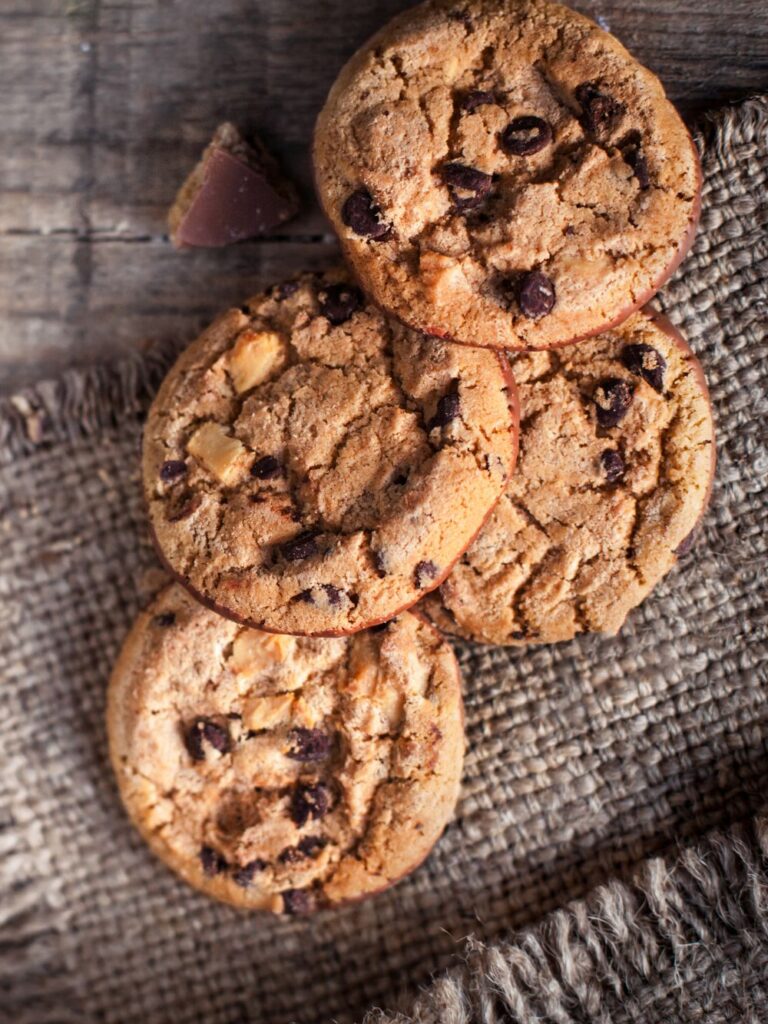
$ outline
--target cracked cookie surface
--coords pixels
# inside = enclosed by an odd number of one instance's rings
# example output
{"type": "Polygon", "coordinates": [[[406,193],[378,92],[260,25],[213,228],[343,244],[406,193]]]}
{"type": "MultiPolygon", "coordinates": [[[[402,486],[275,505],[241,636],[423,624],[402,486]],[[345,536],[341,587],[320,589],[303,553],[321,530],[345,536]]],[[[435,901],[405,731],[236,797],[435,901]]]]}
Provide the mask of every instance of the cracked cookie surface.
{"type": "Polygon", "coordinates": [[[520,392],[521,412],[520,455],[517,470],[484,529],[440,588],[420,606],[444,630],[481,642],[512,645],[563,641],[585,631],[617,632],[631,609],[641,602],[684,552],[707,505],[714,471],[714,430],[707,388],[701,367],[676,329],[661,314],[644,309],[618,328],[581,345],[555,351],[512,355],[510,359],[520,392]]]}
{"type": "Polygon", "coordinates": [[[422,336],[365,303],[361,292],[339,271],[289,282],[220,317],[178,360],[158,392],[144,432],[143,477],[152,528],[161,554],[178,579],[220,612],[254,627],[305,635],[342,635],[388,619],[438,585],[481,526],[504,487],[516,455],[518,417],[511,373],[503,356],[422,336]]]}
{"type": "Polygon", "coordinates": [[[179,584],[172,584],[138,617],[114,669],[108,695],[108,726],[111,757],[127,812],[155,853],[186,881],[210,895],[243,908],[296,914],[359,898],[384,889],[415,868],[426,857],[453,813],[459,790],[464,745],[459,670],[449,644],[424,619],[406,612],[383,627],[344,638],[293,637],[250,630],[201,607],[179,584]]]}
{"type": "Polygon", "coordinates": [[[351,264],[376,301],[416,328],[471,344],[514,349],[549,348],[610,328],[648,300],[690,247],[699,213],[700,171],[693,142],[656,78],[633,59],[618,41],[584,17],[561,6],[536,0],[431,0],[395,18],[348,62],[331,90],[315,129],[314,158],[319,195],[351,264]]]}

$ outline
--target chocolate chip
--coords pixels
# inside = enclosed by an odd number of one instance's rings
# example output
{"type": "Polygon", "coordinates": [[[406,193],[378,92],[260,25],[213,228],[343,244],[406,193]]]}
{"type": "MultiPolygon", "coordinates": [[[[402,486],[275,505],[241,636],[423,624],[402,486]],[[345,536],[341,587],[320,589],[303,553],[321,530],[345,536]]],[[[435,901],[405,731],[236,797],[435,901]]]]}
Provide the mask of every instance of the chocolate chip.
{"type": "Polygon", "coordinates": [[[312,762],[326,759],[331,754],[332,737],[318,729],[298,727],[291,730],[290,735],[292,745],[287,754],[288,757],[301,762],[312,762]]]}
{"type": "Polygon", "coordinates": [[[495,104],[496,100],[495,94],[490,91],[484,91],[477,90],[467,92],[460,98],[459,105],[460,109],[467,112],[472,112],[480,106],[495,104]]]}
{"type": "Polygon", "coordinates": [[[594,81],[580,84],[575,90],[574,95],[582,110],[581,122],[584,127],[594,135],[603,136],[610,134],[622,118],[626,110],[625,105],[600,90],[594,81]]]}
{"type": "Polygon", "coordinates": [[[278,459],[272,455],[266,455],[257,460],[251,467],[251,475],[258,479],[272,479],[282,474],[282,466],[278,459]]]}
{"type": "Polygon", "coordinates": [[[697,530],[693,529],[674,550],[674,554],[678,557],[684,557],[692,550],[697,534],[697,530]]]}
{"type": "Polygon", "coordinates": [[[408,481],[409,476],[409,472],[406,468],[406,470],[401,470],[396,473],[391,482],[393,486],[404,486],[408,481]]]}
{"type": "Polygon", "coordinates": [[[319,297],[320,313],[327,318],[332,326],[338,326],[349,320],[353,314],[362,308],[364,304],[364,296],[358,287],[342,284],[335,284],[327,287],[321,291],[319,297]]]}
{"type": "Polygon", "coordinates": [[[534,270],[525,274],[519,282],[518,291],[518,301],[522,314],[531,319],[539,319],[549,314],[555,305],[556,297],[556,292],[554,284],[550,278],[540,271],[534,270]]]}
{"type": "Polygon", "coordinates": [[[265,870],[268,865],[264,860],[256,858],[245,865],[235,870],[232,877],[235,883],[243,888],[247,888],[251,883],[255,874],[265,870]]]}
{"type": "Polygon", "coordinates": [[[282,301],[290,297],[296,293],[300,286],[300,282],[295,280],[290,280],[274,286],[273,293],[275,298],[282,301]]]}
{"type": "Polygon", "coordinates": [[[632,402],[634,392],[632,386],[625,380],[617,378],[607,378],[599,383],[594,390],[593,397],[596,407],[597,420],[599,425],[604,428],[611,428],[616,426],[625,416],[632,402]]]}
{"type": "Polygon", "coordinates": [[[645,380],[657,393],[663,393],[664,385],[664,376],[666,368],[666,359],[654,348],[646,344],[635,344],[625,346],[621,354],[622,363],[629,371],[645,380]]]}
{"type": "Polygon", "coordinates": [[[313,858],[328,844],[328,839],[318,836],[308,836],[301,839],[298,845],[298,849],[305,856],[313,858]]]}
{"type": "Polygon", "coordinates": [[[294,864],[299,862],[304,859],[304,855],[296,846],[283,849],[278,856],[278,861],[283,864],[294,864]]]}
{"type": "Polygon", "coordinates": [[[389,627],[392,620],[389,620],[384,622],[376,624],[370,627],[369,628],[370,632],[375,633],[386,631],[389,627]]]}
{"type": "Polygon", "coordinates": [[[175,613],[171,612],[163,612],[153,617],[152,621],[154,625],[164,628],[170,627],[175,623],[176,619],[175,613]]]}
{"type": "Polygon", "coordinates": [[[361,188],[351,194],[346,200],[342,208],[341,215],[343,223],[357,234],[378,241],[383,241],[389,238],[391,231],[391,226],[380,220],[380,209],[367,189],[361,188]]]}
{"type": "Polygon", "coordinates": [[[221,753],[228,753],[231,749],[231,738],[226,727],[219,724],[208,718],[201,717],[194,720],[185,733],[185,745],[192,759],[196,761],[201,761],[205,759],[204,741],[221,753]]]}
{"type": "Polygon", "coordinates": [[[223,872],[227,869],[227,863],[223,856],[210,846],[205,845],[201,849],[199,855],[204,874],[209,877],[213,877],[223,872]]]}
{"type": "Polygon", "coordinates": [[[514,631],[510,634],[512,639],[519,641],[526,639],[526,635],[525,631],[519,630],[514,631]]]}
{"type": "Polygon", "coordinates": [[[606,449],[601,454],[601,462],[607,482],[611,483],[615,483],[623,478],[625,471],[625,464],[623,459],[618,451],[611,449],[606,449]]]}
{"type": "Polygon", "coordinates": [[[163,462],[160,468],[159,475],[162,481],[168,483],[179,479],[187,473],[187,466],[185,462],[181,460],[168,460],[163,462]]]}
{"type": "MultiPolygon", "coordinates": [[[[342,599],[343,591],[331,584],[321,584],[319,588],[324,592],[330,605],[334,607],[339,607],[342,603],[342,599]]],[[[313,605],[317,603],[315,596],[310,588],[297,594],[297,599],[313,605]]]]}
{"type": "Polygon", "coordinates": [[[416,566],[414,572],[415,584],[418,589],[422,589],[430,582],[435,580],[439,573],[439,569],[437,565],[429,559],[425,561],[420,561],[416,566]]]}
{"type": "Polygon", "coordinates": [[[516,118],[510,122],[500,135],[500,142],[502,149],[510,155],[523,156],[528,156],[539,152],[552,142],[553,138],[552,129],[548,122],[538,116],[527,115],[516,118]]]}
{"type": "Polygon", "coordinates": [[[381,551],[372,550],[372,557],[376,571],[380,578],[384,578],[387,574],[386,561],[385,554],[381,551]]]}
{"type": "Polygon", "coordinates": [[[289,889],[284,891],[282,894],[284,909],[285,913],[291,915],[303,915],[311,912],[313,908],[313,903],[310,894],[304,890],[289,889]]]}
{"type": "Polygon", "coordinates": [[[322,818],[327,813],[331,806],[331,793],[327,785],[321,782],[313,784],[299,785],[295,790],[291,799],[290,810],[291,818],[297,826],[301,827],[310,819],[317,820],[322,818]]]}
{"type": "Polygon", "coordinates": [[[435,416],[430,421],[427,426],[428,431],[446,426],[460,415],[460,401],[457,387],[454,383],[454,389],[441,397],[437,404],[435,416]]]}
{"type": "Polygon", "coordinates": [[[474,208],[481,204],[491,190],[492,182],[492,176],[470,166],[455,162],[443,165],[439,172],[441,178],[448,187],[455,209],[460,211],[474,208]]]}
{"type": "Polygon", "coordinates": [[[316,531],[305,531],[292,540],[285,543],[278,549],[283,558],[288,561],[297,561],[305,559],[317,553],[317,547],[315,540],[318,535],[316,531]]]}
{"type": "Polygon", "coordinates": [[[190,517],[200,506],[202,502],[202,498],[200,494],[196,494],[186,490],[184,493],[175,497],[169,502],[166,513],[167,522],[178,522],[190,517]]]}
{"type": "Polygon", "coordinates": [[[650,177],[647,160],[642,147],[642,138],[639,132],[635,131],[628,134],[618,145],[623,159],[632,170],[641,190],[647,190],[650,186],[650,177]]]}

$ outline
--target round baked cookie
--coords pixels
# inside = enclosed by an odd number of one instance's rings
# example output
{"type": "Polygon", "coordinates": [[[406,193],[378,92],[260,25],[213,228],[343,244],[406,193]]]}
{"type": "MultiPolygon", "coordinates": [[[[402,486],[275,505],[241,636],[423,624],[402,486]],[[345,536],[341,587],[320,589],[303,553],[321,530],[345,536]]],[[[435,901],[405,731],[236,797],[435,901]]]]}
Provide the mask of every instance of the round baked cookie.
{"type": "Polygon", "coordinates": [[[151,524],[160,553],[176,577],[213,608],[244,624],[277,632],[310,635],[343,635],[388,619],[438,585],[479,530],[506,483],[516,456],[518,416],[509,364],[496,353],[459,346],[412,332],[367,303],[341,271],[300,277],[224,314],[182,354],[163,384],[149,414],[144,437],[143,474],[151,524]]]}
{"type": "Polygon", "coordinates": [[[111,758],[127,812],[155,853],[187,882],[214,897],[244,908],[303,913],[379,892],[412,871],[426,857],[452,815],[459,791],[464,745],[459,670],[451,648],[424,619],[407,612],[383,626],[345,638],[322,639],[271,634],[245,628],[201,606],[181,587],[173,583],[140,615],[126,641],[111,678],[108,697],[108,727],[111,758]]]}
{"type": "Polygon", "coordinates": [[[570,639],[582,631],[617,632],[631,609],[640,603],[690,546],[693,532],[708,503],[715,463],[714,427],[703,370],[678,331],[660,314],[647,309],[636,314],[617,329],[581,345],[557,351],[520,354],[510,357],[521,401],[521,446],[517,472],[480,535],[437,592],[426,599],[423,607],[440,627],[470,639],[497,644],[549,643],[570,639]]]}
{"type": "Polygon", "coordinates": [[[693,141],[655,76],[639,64],[616,39],[576,12],[541,0],[430,0],[395,18],[363,47],[342,70],[319,117],[314,140],[315,177],[322,203],[362,284],[381,305],[418,329],[471,344],[516,350],[564,345],[616,325],[649,299],[674,270],[692,243],[699,212],[700,169],[693,141]]]}

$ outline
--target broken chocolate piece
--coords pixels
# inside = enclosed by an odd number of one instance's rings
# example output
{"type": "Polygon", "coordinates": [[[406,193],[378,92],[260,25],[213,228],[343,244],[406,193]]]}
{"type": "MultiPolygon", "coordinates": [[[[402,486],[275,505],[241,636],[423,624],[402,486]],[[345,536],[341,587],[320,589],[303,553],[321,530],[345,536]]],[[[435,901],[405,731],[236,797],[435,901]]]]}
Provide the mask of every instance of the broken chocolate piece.
{"type": "Polygon", "coordinates": [[[310,819],[317,820],[323,817],[331,807],[331,794],[328,786],[321,782],[314,784],[301,785],[297,787],[292,796],[290,807],[290,814],[291,818],[297,826],[301,827],[310,819]]]}
{"type": "Polygon", "coordinates": [[[313,762],[326,759],[330,755],[332,746],[332,737],[320,729],[298,727],[291,730],[290,734],[291,746],[287,753],[288,757],[303,763],[313,762]]]}
{"type": "Polygon", "coordinates": [[[243,888],[247,888],[251,883],[255,874],[260,872],[266,869],[267,863],[259,858],[256,858],[245,865],[235,870],[232,877],[235,883],[243,888]]]}
{"type": "Polygon", "coordinates": [[[193,514],[200,506],[202,502],[202,495],[186,491],[185,492],[173,498],[169,503],[166,513],[166,517],[169,522],[177,522],[187,518],[193,514]]]}
{"type": "Polygon", "coordinates": [[[311,912],[313,908],[313,902],[309,893],[304,890],[290,889],[284,891],[282,894],[284,909],[285,913],[291,915],[303,915],[311,912]]]}
{"type": "Polygon", "coordinates": [[[282,474],[282,467],[280,462],[275,456],[267,455],[257,460],[251,467],[251,475],[258,479],[272,479],[282,474]]]}
{"type": "Polygon", "coordinates": [[[162,628],[166,628],[171,626],[175,623],[176,619],[175,613],[171,612],[164,612],[154,616],[152,620],[153,624],[162,628]]]}
{"type": "Polygon", "coordinates": [[[314,858],[324,849],[328,842],[326,838],[318,836],[306,836],[299,842],[298,847],[299,851],[306,857],[314,858]]]}
{"type": "Polygon", "coordinates": [[[449,392],[440,398],[437,404],[435,415],[428,424],[428,432],[437,427],[441,428],[447,425],[460,415],[460,401],[457,389],[449,392]]]}
{"type": "Polygon", "coordinates": [[[466,93],[462,96],[459,102],[460,109],[469,113],[484,105],[496,104],[496,98],[494,93],[490,91],[473,90],[466,93]]]}
{"type": "Polygon", "coordinates": [[[199,856],[204,874],[209,877],[213,877],[227,870],[227,863],[223,856],[210,846],[205,845],[201,848],[199,856]]]}
{"type": "Polygon", "coordinates": [[[274,160],[258,140],[247,143],[233,125],[226,123],[219,127],[201,159],[182,186],[169,215],[171,239],[176,247],[220,247],[263,234],[292,217],[298,210],[298,198],[293,185],[286,181],[274,160]]]}
{"type": "Polygon", "coordinates": [[[594,81],[580,84],[575,90],[574,95],[582,109],[581,122],[584,128],[600,138],[609,135],[618,124],[626,110],[624,104],[600,90],[594,81]]]}
{"type": "Polygon", "coordinates": [[[646,344],[632,344],[624,347],[621,354],[622,363],[629,371],[645,380],[657,393],[663,393],[664,387],[664,376],[666,368],[666,361],[659,351],[646,344]]]}
{"type": "Polygon", "coordinates": [[[362,187],[351,194],[346,200],[342,208],[341,215],[343,223],[357,234],[375,241],[386,241],[391,235],[391,226],[380,220],[381,211],[368,190],[362,187]]]}
{"type": "Polygon", "coordinates": [[[615,483],[623,478],[625,471],[625,464],[623,459],[619,452],[613,449],[606,449],[601,454],[601,463],[608,483],[615,483]]]}
{"type": "Polygon", "coordinates": [[[287,542],[280,546],[278,550],[284,559],[288,561],[299,561],[307,558],[317,553],[317,547],[315,540],[318,535],[317,531],[304,531],[292,540],[287,542]]]}
{"type": "Polygon", "coordinates": [[[527,115],[516,118],[510,122],[500,135],[499,139],[502,149],[510,155],[523,156],[529,156],[539,152],[552,142],[553,136],[552,129],[548,122],[541,118],[531,115],[527,115]]]}
{"type": "Polygon", "coordinates": [[[454,207],[458,211],[473,209],[482,203],[489,193],[492,186],[492,179],[491,175],[464,164],[455,162],[443,165],[439,172],[441,178],[448,188],[454,207]]]}
{"type": "Polygon", "coordinates": [[[185,462],[181,460],[168,460],[163,462],[160,468],[159,475],[163,482],[169,483],[179,479],[187,473],[187,466],[185,462]]]}
{"type": "Polygon", "coordinates": [[[650,177],[647,159],[642,147],[642,137],[638,131],[632,131],[618,144],[623,159],[632,170],[641,191],[650,188],[650,177]]]}
{"type": "Polygon", "coordinates": [[[320,313],[327,318],[333,326],[338,326],[350,319],[352,315],[364,306],[364,297],[361,291],[357,287],[341,284],[326,287],[319,295],[320,313]]]}
{"type": "Polygon", "coordinates": [[[600,382],[596,387],[593,393],[593,400],[596,406],[596,413],[599,426],[605,428],[615,427],[625,416],[632,402],[634,393],[632,386],[625,380],[618,378],[609,378],[600,382]]]}
{"type": "Polygon", "coordinates": [[[208,718],[201,717],[194,720],[190,726],[185,732],[185,745],[192,759],[196,761],[205,761],[204,741],[216,750],[222,754],[230,752],[231,746],[231,738],[227,728],[208,718]]]}
{"type": "Polygon", "coordinates": [[[278,861],[283,864],[294,864],[299,862],[304,859],[304,854],[296,846],[284,848],[278,855],[278,861]]]}
{"type": "Polygon", "coordinates": [[[556,300],[556,292],[554,284],[549,277],[540,271],[534,270],[524,275],[520,281],[518,291],[518,302],[522,313],[528,318],[537,320],[549,314],[553,308],[556,300]]]}
{"type": "Polygon", "coordinates": [[[439,571],[438,566],[430,560],[427,560],[418,562],[415,568],[414,573],[415,584],[418,589],[422,589],[437,578],[439,571]]]}

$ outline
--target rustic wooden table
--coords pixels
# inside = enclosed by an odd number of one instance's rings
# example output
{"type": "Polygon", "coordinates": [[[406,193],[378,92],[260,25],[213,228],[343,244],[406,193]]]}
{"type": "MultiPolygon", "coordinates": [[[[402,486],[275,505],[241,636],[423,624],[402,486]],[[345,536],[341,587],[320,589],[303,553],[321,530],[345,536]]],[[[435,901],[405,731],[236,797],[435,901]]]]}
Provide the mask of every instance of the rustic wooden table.
{"type": "MultiPolygon", "coordinates": [[[[6,392],[67,367],[97,362],[169,335],[190,339],[217,309],[278,277],[328,261],[335,248],[312,195],[307,154],[315,116],[341,63],[373,30],[408,3],[401,0],[119,0],[0,0],[0,391],[6,392]],[[278,236],[224,250],[175,253],[165,235],[165,216],[176,189],[218,123],[227,118],[259,131],[304,188],[304,212],[278,236]]],[[[577,0],[577,6],[612,30],[643,62],[656,71],[685,116],[768,87],[768,19],[764,0],[577,0]]]]}

